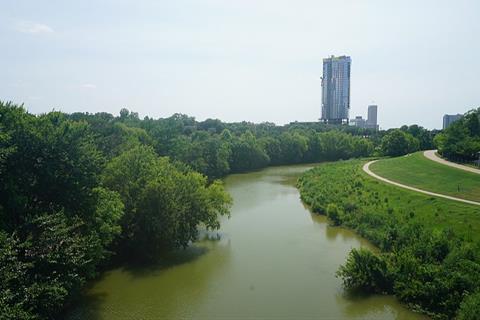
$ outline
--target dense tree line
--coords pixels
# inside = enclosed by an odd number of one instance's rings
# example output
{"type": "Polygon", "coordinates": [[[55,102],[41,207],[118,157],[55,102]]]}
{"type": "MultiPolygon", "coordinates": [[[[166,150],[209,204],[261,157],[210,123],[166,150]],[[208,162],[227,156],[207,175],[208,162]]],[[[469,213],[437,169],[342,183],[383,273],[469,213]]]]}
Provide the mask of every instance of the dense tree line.
{"type": "Polygon", "coordinates": [[[466,161],[470,162],[479,159],[480,145],[480,108],[477,108],[468,112],[460,119],[451,124],[449,127],[435,137],[435,143],[441,155],[453,161],[466,161]]]}
{"type": "MultiPolygon", "coordinates": [[[[51,319],[59,315],[68,301],[80,291],[87,281],[96,275],[99,266],[116,253],[122,258],[153,259],[162,251],[185,246],[197,238],[199,225],[209,229],[219,228],[219,215],[227,215],[231,200],[219,181],[211,181],[183,164],[158,155],[150,145],[152,139],[143,130],[118,122],[107,128],[55,112],[37,116],[29,114],[21,107],[0,102],[0,319],[51,319]]],[[[105,113],[97,118],[110,118],[105,113]]]]}
{"type": "Polygon", "coordinates": [[[362,161],[348,161],[319,166],[305,173],[298,182],[302,200],[315,212],[327,215],[333,225],[343,225],[353,229],[380,248],[381,253],[374,253],[365,249],[353,249],[344,265],[339,268],[337,275],[343,279],[345,288],[370,293],[393,294],[402,301],[439,319],[478,319],[480,308],[480,243],[467,219],[459,223],[454,229],[446,223],[443,215],[451,215],[453,210],[459,211],[461,216],[475,215],[479,212],[476,208],[441,202],[436,203],[435,199],[382,185],[361,173],[362,161]]]}
{"type": "Polygon", "coordinates": [[[213,179],[222,177],[228,174],[249,171],[272,165],[319,162],[375,155],[395,156],[420,150],[432,148],[434,133],[416,125],[402,127],[385,131],[378,131],[348,126],[337,126],[318,123],[306,123],[294,122],[281,127],[269,122],[257,124],[247,122],[225,123],[217,119],[209,119],[200,122],[186,115],[176,114],[168,118],[152,119],[148,117],[140,119],[137,113],[122,109],[118,117],[104,113],[91,114],[85,113],[75,113],[67,116],[73,120],[82,120],[88,122],[95,133],[97,146],[105,154],[113,156],[135,144],[152,146],[158,155],[169,157],[187,164],[195,170],[213,179]]]}
{"type": "Polygon", "coordinates": [[[437,132],[435,130],[431,131],[417,125],[406,126],[406,125],[398,129],[391,129],[385,132],[380,142],[381,154],[387,156],[400,156],[420,150],[428,150],[433,148],[433,140],[437,132]]]}
{"type": "Polygon", "coordinates": [[[70,119],[87,121],[97,135],[97,145],[105,154],[114,155],[136,143],[153,147],[157,154],[183,162],[212,179],[235,173],[258,169],[271,165],[276,165],[344,159],[371,155],[374,151],[378,133],[374,131],[345,126],[332,126],[316,123],[294,123],[280,127],[270,123],[253,124],[248,122],[232,123],[224,123],[217,119],[210,119],[200,122],[186,115],[176,114],[168,118],[154,119],[149,118],[139,119],[137,113],[122,109],[118,118],[104,113],[91,114],[77,113],[69,115],[70,119]]]}

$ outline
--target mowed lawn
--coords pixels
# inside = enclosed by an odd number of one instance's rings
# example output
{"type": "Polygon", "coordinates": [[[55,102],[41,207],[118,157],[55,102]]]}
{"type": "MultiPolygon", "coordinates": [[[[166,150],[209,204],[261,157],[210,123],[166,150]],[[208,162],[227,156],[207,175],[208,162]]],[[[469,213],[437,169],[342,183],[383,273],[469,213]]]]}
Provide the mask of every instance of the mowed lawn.
{"type": "Polygon", "coordinates": [[[424,157],[422,151],[406,156],[386,159],[382,159],[370,165],[370,169],[375,173],[390,180],[425,190],[456,197],[480,202],[480,175],[461,170],[437,163],[424,157]]]}

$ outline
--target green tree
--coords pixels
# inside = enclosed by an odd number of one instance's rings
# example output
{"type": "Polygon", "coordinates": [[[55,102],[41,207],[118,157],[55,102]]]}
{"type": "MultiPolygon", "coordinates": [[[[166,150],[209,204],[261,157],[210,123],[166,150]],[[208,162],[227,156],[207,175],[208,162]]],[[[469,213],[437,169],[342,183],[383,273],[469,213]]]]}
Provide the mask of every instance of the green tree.
{"type": "Polygon", "coordinates": [[[185,136],[180,136],[174,139],[173,146],[170,152],[170,155],[173,159],[181,161],[190,165],[195,170],[207,176],[212,179],[222,177],[229,173],[230,169],[229,162],[231,155],[231,151],[230,144],[222,139],[222,137],[218,135],[212,135],[203,131],[199,131],[189,137],[185,136]]]}
{"type": "Polygon", "coordinates": [[[384,155],[391,156],[398,156],[417,151],[419,148],[419,141],[410,134],[406,133],[399,129],[392,130],[383,137],[381,141],[381,148],[384,155]]]}
{"type": "Polygon", "coordinates": [[[351,135],[341,132],[332,130],[334,131],[323,132],[318,134],[318,138],[320,142],[322,152],[322,156],[324,160],[331,160],[346,159],[350,158],[353,150],[352,143],[351,135]]]}
{"type": "Polygon", "coordinates": [[[268,156],[261,146],[257,141],[254,135],[249,131],[238,137],[233,140],[231,147],[232,152],[230,165],[232,172],[245,172],[243,171],[258,169],[267,166],[270,161],[268,156]]]}
{"type": "Polygon", "coordinates": [[[480,291],[475,293],[467,296],[461,304],[459,310],[457,318],[459,320],[478,320],[480,315],[480,291]]]}
{"type": "Polygon", "coordinates": [[[364,157],[371,156],[374,150],[374,145],[368,138],[358,137],[353,137],[353,144],[352,142],[353,149],[352,156],[355,157],[364,157]]]}
{"type": "Polygon", "coordinates": [[[202,225],[209,229],[218,229],[220,225],[218,219],[219,215],[226,215],[231,201],[218,180],[207,187],[206,177],[194,172],[180,172],[166,159],[161,159],[159,165],[159,173],[156,178],[149,182],[143,192],[135,221],[139,232],[134,235],[133,246],[143,249],[141,255],[145,257],[153,257],[162,250],[187,246],[190,242],[196,240],[198,236],[198,227],[202,225]]]}
{"type": "Polygon", "coordinates": [[[22,235],[13,234],[9,235],[0,231],[0,269],[2,276],[0,280],[0,319],[48,319],[55,318],[63,309],[65,302],[78,293],[87,280],[96,274],[96,267],[103,257],[103,252],[100,240],[94,233],[85,232],[83,223],[78,219],[67,219],[62,211],[54,214],[43,214],[36,217],[21,230],[22,235]]]}
{"type": "Polygon", "coordinates": [[[86,281],[95,275],[97,265],[108,255],[107,248],[120,232],[119,221],[123,213],[123,205],[118,194],[99,186],[99,175],[104,166],[104,158],[95,145],[95,138],[88,123],[83,120],[75,121],[58,112],[37,116],[29,114],[20,106],[0,103],[0,126],[3,130],[0,136],[0,191],[0,268],[5,277],[0,280],[0,304],[1,319],[7,314],[9,318],[30,319],[43,319],[55,317],[62,309],[65,303],[80,290],[86,281]]]}
{"type": "Polygon", "coordinates": [[[267,136],[259,139],[259,143],[261,147],[265,152],[268,156],[270,160],[272,165],[278,165],[284,163],[282,157],[283,157],[282,152],[282,146],[280,140],[275,137],[267,136]]]}
{"type": "Polygon", "coordinates": [[[153,148],[145,146],[138,146],[112,159],[107,165],[102,175],[102,182],[106,187],[119,193],[125,208],[125,213],[121,220],[122,233],[121,237],[124,244],[133,238],[136,231],[135,218],[141,196],[144,189],[147,184],[156,174],[156,165],[158,158],[153,149],[153,148]]]}
{"type": "Polygon", "coordinates": [[[103,248],[108,248],[111,244],[121,233],[120,221],[124,213],[124,205],[119,194],[115,192],[102,187],[93,188],[96,203],[94,217],[89,223],[90,224],[89,228],[95,231],[101,242],[103,248]]]}
{"type": "Polygon", "coordinates": [[[450,126],[434,138],[434,142],[440,154],[454,161],[472,161],[478,159],[478,152],[480,152],[480,108],[467,112],[464,117],[450,125],[450,126]]]}
{"type": "Polygon", "coordinates": [[[432,132],[420,126],[416,125],[413,125],[409,126],[402,126],[400,129],[405,132],[410,134],[415,138],[419,140],[419,149],[421,150],[425,150],[432,149],[433,145],[433,137],[432,132]]]}
{"type": "Polygon", "coordinates": [[[190,242],[196,240],[199,226],[203,225],[208,229],[215,229],[219,227],[218,216],[227,215],[231,200],[219,181],[209,184],[205,177],[183,166],[177,166],[166,158],[159,158],[152,148],[140,146],[124,153],[110,162],[105,170],[103,181],[107,187],[118,192],[125,203],[125,215],[122,221],[122,249],[135,254],[143,258],[153,258],[162,250],[185,246],[190,242]]]}
{"type": "Polygon", "coordinates": [[[27,113],[22,107],[0,103],[0,124],[9,138],[4,140],[0,149],[10,150],[2,162],[4,170],[0,172],[0,193],[4,196],[0,197],[0,211],[1,223],[6,230],[12,231],[39,213],[64,210],[65,214],[81,217],[85,221],[93,219],[93,214],[97,205],[93,190],[99,183],[99,176],[104,166],[105,159],[96,147],[93,134],[86,122],[77,122],[69,120],[62,113],[54,112],[36,117],[27,113]]]}
{"type": "Polygon", "coordinates": [[[302,160],[304,155],[308,149],[308,139],[300,133],[296,132],[284,132],[279,137],[279,142],[282,151],[281,156],[281,163],[300,163],[302,160]]]}
{"type": "Polygon", "coordinates": [[[337,272],[338,277],[342,278],[344,285],[347,289],[354,290],[360,289],[367,292],[378,293],[386,293],[391,292],[393,283],[391,275],[388,268],[388,264],[383,257],[374,254],[370,251],[361,247],[360,249],[352,249],[348,257],[345,265],[341,266],[337,272]]]}

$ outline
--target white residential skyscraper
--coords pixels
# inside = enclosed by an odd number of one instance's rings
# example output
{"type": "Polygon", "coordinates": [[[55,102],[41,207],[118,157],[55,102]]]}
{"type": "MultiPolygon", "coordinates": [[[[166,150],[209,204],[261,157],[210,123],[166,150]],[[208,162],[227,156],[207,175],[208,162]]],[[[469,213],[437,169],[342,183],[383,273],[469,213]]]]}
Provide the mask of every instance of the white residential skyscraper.
{"type": "Polygon", "coordinates": [[[322,94],[322,115],[321,119],[325,122],[330,123],[343,123],[344,121],[348,121],[350,105],[350,78],[351,58],[347,56],[336,57],[332,56],[323,60],[322,94]]]}

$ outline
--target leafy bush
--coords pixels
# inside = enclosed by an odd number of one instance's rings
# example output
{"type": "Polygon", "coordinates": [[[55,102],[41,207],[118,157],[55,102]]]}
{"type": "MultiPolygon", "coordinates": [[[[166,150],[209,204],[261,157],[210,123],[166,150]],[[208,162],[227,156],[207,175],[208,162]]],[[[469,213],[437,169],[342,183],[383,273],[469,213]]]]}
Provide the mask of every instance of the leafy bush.
{"type": "Polygon", "coordinates": [[[332,221],[333,225],[340,225],[341,223],[341,215],[339,209],[336,204],[330,203],[332,204],[328,204],[327,207],[326,214],[327,212],[327,217],[332,221]]]}
{"type": "Polygon", "coordinates": [[[386,260],[380,256],[374,254],[370,251],[361,247],[360,249],[354,249],[350,252],[345,265],[342,265],[337,272],[337,276],[342,278],[345,288],[353,290],[361,290],[367,292],[389,293],[392,290],[393,280],[388,267],[386,260]]]}
{"type": "Polygon", "coordinates": [[[459,320],[478,320],[480,316],[480,292],[478,292],[467,296],[461,304],[457,318],[459,320]]]}

